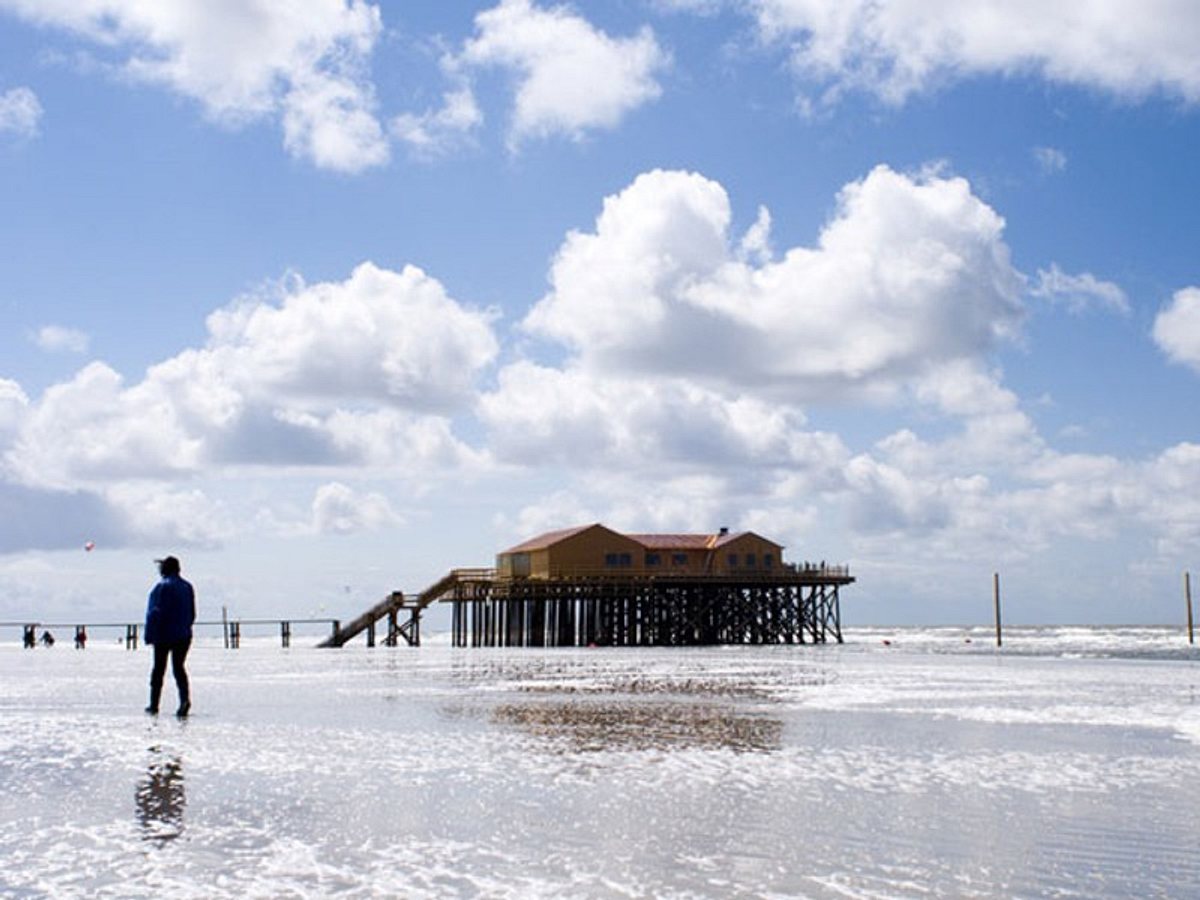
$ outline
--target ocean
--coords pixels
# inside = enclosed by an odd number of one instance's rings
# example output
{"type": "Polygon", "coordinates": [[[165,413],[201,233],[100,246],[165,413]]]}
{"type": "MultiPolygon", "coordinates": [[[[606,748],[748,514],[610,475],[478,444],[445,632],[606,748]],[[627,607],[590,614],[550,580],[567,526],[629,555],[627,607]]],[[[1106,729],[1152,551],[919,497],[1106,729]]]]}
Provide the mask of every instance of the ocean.
{"type": "MultiPolygon", "coordinates": [[[[245,638],[237,651],[201,638],[189,659],[195,706],[189,720],[144,715],[150,654],[95,639],[85,651],[0,644],[0,897],[829,898],[1200,897],[1200,657],[1178,628],[1009,628],[999,651],[988,628],[847,629],[845,645],[656,649],[454,650],[436,636],[423,647],[314,649],[315,638],[245,638]]],[[[175,708],[169,674],[162,708],[175,708]]]]}

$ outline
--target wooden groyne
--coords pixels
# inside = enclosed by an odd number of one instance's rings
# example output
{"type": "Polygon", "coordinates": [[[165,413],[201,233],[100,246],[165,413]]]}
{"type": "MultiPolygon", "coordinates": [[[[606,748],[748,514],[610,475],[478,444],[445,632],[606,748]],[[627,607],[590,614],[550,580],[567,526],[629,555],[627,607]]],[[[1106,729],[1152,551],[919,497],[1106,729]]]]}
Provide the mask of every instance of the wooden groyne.
{"type": "MultiPolygon", "coordinates": [[[[96,632],[119,632],[127,650],[137,650],[143,627],[141,623],[115,622],[70,622],[12,621],[0,623],[0,628],[16,628],[21,630],[23,645],[29,649],[43,642],[43,635],[49,633],[53,639],[51,643],[72,639],[76,648],[83,650],[96,632]]],[[[259,627],[270,626],[277,628],[282,647],[290,647],[293,625],[327,625],[335,636],[340,629],[340,620],[328,618],[253,618],[225,620],[200,620],[194,623],[194,629],[209,628],[221,629],[225,647],[235,649],[240,647],[243,626],[259,627]]]]}

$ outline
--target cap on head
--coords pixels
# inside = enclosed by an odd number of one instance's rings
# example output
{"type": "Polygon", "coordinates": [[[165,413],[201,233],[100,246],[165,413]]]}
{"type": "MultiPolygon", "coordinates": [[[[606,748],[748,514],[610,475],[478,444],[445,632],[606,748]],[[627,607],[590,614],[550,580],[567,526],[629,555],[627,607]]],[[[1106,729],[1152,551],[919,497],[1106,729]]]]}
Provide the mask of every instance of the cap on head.
{"type": "Polygon", "coordinates": [[[164,576],[172,574],[179,574],[180,570],[180,562],[175,556],[168,556],[164,558],[155,560],[159,568],[160,574],[164,576]]]}

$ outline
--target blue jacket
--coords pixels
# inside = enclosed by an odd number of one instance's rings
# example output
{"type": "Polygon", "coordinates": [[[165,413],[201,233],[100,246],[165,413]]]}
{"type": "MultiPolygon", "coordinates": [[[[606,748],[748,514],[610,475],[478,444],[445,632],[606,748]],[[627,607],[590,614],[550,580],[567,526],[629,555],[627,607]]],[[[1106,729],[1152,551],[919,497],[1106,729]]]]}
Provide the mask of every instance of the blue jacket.
{"type": "Polygon", "coordinates": [[[146,614],[144,639],[147,644],[166,644],[192,639],[192,625],[195,620],[195,603],[193,586],[179,575],[169,575],[162,578],[150,592],[146,614]]]}

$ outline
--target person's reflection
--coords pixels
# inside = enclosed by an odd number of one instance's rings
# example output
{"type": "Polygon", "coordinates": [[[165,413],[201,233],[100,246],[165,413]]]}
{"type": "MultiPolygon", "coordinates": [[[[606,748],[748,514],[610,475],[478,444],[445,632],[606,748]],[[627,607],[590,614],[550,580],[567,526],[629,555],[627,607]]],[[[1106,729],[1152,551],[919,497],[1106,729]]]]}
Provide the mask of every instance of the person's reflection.
{"type": "Polygon", "coordinates": [[[150,748],[150,758],[145,777],[138,784],[136,792],[137,817],[142,829],[143,840],[162,844],[177,838],[183,829],[183,819],[186,802],[180,756],[165,753],[157,746],[150,748]]]}

